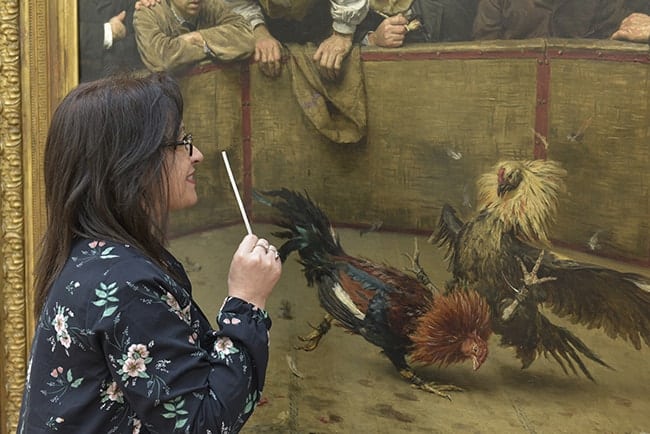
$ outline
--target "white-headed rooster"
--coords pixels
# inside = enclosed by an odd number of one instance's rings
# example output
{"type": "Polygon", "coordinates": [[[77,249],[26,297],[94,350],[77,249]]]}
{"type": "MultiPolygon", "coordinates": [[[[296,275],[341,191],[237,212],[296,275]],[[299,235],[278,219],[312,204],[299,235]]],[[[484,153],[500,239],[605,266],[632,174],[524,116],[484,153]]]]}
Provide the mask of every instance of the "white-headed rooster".
{"type": "Polygon", "coordinates": [[[543,304],[555,314],[591,328],[601,328],[610,338],[623,337],[640,350],[643,341],[650,346],[650,279],[637,274],[620,272],[600,266],[577,262],[550,251],[549,230],[554,221],[559,195],[564,189],[565,171],[558,162],[541,160],[500,162],[488,173],[481,176],[478,182],[480,209],[472,219],[463,223],[449,204],[443,207],[438,229],[429,240],[447,248],[450,271],[454,274],[449,286],[468,285],[480,292],[487,300],[492,312],[492,326],[495,333],[501,336],[501,344],[515,348],[523,368],[527,368],[540,354],[552,356],[568,374],[567,367],[577,374],[576,365],[585,376],[594,381],[581,356],[604,366],[610,367],[581,340],[568,329],[555,325],[538,309],[543,304]]]}

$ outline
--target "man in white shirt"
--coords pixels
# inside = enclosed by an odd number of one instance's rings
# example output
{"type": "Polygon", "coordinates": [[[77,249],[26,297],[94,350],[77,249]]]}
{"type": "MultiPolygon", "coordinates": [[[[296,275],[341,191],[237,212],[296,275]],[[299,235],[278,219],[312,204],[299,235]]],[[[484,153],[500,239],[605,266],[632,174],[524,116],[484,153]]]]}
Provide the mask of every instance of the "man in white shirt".
{"type": "Polygon", "coordinates": [[[312,59],[319,65],[322,76],[333,81],[339,76],[342,62],[351,51],[355,29],[365,18],[368,11],[368,0],[296,0],[289,2],[277,0],[225,0],[226,4],[249,21],[254,30],[255,42],[254,59],[266,75],[274,77],[281,73],[281,61],[282,43],[301,43],[312,42],[319,45],[312,59]]]}

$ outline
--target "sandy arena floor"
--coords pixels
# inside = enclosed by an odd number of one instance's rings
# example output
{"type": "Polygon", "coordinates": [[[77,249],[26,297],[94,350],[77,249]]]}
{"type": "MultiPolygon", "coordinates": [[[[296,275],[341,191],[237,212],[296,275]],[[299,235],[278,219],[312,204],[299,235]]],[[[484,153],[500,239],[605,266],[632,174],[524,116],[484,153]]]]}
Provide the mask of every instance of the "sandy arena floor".
{"type": "MultiPolygon", "coordinates": [[[[596,384],[583,377],[565,375],[554,359],[537,359],[528,370],[522,370],[511,349],[498,347],[498,337],[492,336],[488,360],[479,371],[473,372],[468,364],[442,369],[430,367],[416,370],[423,378],[464,387],[465,392],[453,393],[450,401],[413,388],[403,380],[378,348],[339,327],[333,327],[313,353],[296,350],[297,336],[310,332],[309,323],[317,325],[324,313],[319,306],[315,289],[307,287],[295,256],[291,256],[284,266],[283,275],[267,306],[273,320],[270,361],[264,399],[242,432],[247,433],[604,433],[650,433],[650,349],[646,347],[639,351],[625,341],[609,339],[604,333],[560,320],[556,322],[571,329],[616,370],[612,371],[589,362],[588,367],[596,379],[596,384]]],[[[185,264],[193,283],[195,298],[210,318],[214,318],[226,292],[226,276],[232,254],[245,232],[243,225],[178,238],[172,241],[171,250],[185,264]]],[[[360,236],[359,230],[339,230],[342,244],[348,253],[404,268],[409,262],[402,254],[413,252],[413,236],[374,232],[360,236]]],[[[421,263],[437,284],[442,284],[449,276],[440,250],[426,243],[424,237],[420,237],[421,263]]],[[[270,234],[275,228],[269,225],[254,225],[255,233],[278,243],[270,234]]],[[[611,267],[650,275],[650,270],[609,263],[611,267]]],[[[595,258],[586,258],[591,262],[604,262],[595,258]]],[[[578,259],[586,259],[584,255],[571,255],[578,259]]]]}

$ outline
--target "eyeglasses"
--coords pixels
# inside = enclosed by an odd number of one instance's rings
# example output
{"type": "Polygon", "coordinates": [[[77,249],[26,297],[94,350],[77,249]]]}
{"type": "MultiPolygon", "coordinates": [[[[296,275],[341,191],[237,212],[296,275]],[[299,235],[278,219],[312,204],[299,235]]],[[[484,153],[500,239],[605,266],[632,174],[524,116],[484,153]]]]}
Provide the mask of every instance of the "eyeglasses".
{"type": "Polygon", "coordinates": [[[176,147],[181,146],[185,146],[185,147],[189,154],[189,156],[192,156],[193,152],[193,138],[191,133],[186,133],[180,141],[166,145],[168,146],[176,148],[176,147]]]}

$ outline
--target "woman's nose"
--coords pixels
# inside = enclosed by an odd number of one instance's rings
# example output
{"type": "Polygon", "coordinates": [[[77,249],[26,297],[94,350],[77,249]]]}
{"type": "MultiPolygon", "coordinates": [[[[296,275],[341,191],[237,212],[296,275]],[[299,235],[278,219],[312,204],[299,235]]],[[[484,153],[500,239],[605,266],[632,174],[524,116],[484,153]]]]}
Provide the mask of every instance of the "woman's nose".
{"type": "Polygon", "coordinates": [[[191,159],[193,163],[199,163],[199,162],[203,161],[204,156],[200,150],[195,146],[194,146],[192,154],[191,159]]]}

